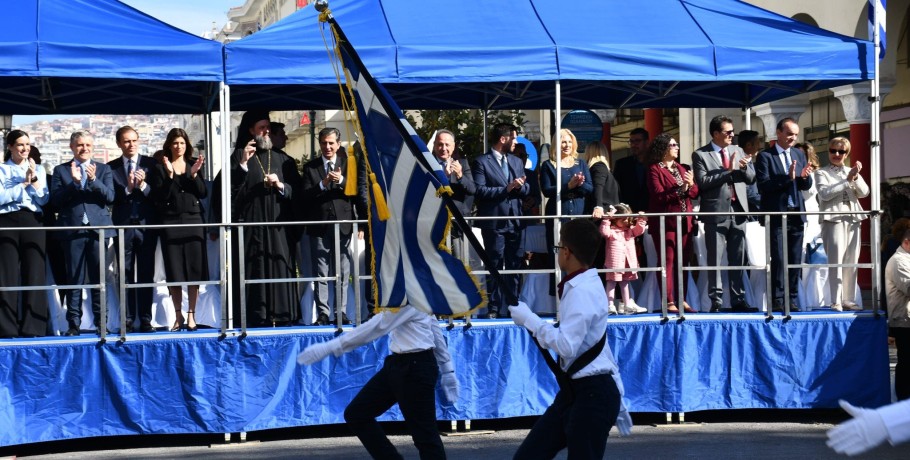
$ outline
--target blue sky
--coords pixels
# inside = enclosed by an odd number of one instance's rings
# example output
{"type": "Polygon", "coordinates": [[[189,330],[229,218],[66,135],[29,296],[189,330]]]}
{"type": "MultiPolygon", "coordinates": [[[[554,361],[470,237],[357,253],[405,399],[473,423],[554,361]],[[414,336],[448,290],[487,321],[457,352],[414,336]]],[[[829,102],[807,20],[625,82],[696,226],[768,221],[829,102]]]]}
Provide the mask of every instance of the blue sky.
{"type": "Polygon", "coordinates": [[[216,27],[221,28],[227,21],[227,11],[232,7],[242,6],[245,2],[244,0],[120,0],[123,2],[160,20],[191,33],[200,35],[211,29],[213,20],[216,24],[216,27]]]}
{"type": "MultiPolygon", "coordinates": [[[[212,28],[212,22],[214,21],[218,30],[227,23],[227,11],[232,7],[242,6],[245,0],[120,0],[124,3],[147,14],[176,27],[197,35],[201,35],[212,28]]],[[[49,115],[25,116],[14,116],[13,123],[17,125],[30,123],[40,120],[50,120],[67,118],[76,116],[49,115]]]]}

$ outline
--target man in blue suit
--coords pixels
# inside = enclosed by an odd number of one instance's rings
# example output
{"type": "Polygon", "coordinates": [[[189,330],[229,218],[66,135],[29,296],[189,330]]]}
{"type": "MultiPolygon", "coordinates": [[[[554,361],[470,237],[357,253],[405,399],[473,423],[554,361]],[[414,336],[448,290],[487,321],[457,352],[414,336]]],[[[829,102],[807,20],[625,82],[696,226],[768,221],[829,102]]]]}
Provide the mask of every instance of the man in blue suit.
{"type": "MultiPolygon", "coordinates": [[[[515,270],[520,269],[524,260],[523,235],[525,224],[522,220],[508,218],[522,216],[522,200],[530,194],[530,187],[525,182],[524,163],[519,159],[511,154],[517,140],[517,127],[506,123],[500,123],[493,127],[490,137],[492,143],[490,151],[478,157],[473,164],[472,168],[475,191],[476,215],[484,217],[493,216],[501,219],[476,221],[475,226],[481,229],[486,254],[492,266],[497,269],[515,270]]],[[[503,275],[503,286],[492,276],[487,277],[488,305],[488,317],[495,318],[507,311],[508,302],[516,302],[519,294],[519,275],[503,275]]]]}
{"type": "MultiPolygon", "coordinates": [[[[93,135],[84,131],[77,131],[71,135],[70,146],[75,158],[54,168],[51,189],[51,202],[58,211],[58,225],[62,227],[98,226],[113,225],[107,207],[114,202],[114,192],[111,169],[105,164],[92,161],[93,151],[93,135]]],[[[72,285],[100,283],[99,239],[96,231],[75,229],[65,232],[64,243],[67,278],[72,285]]],[[[69,328],[64,335],[71,336],[79,335],[82,312],[82,289],[73,289],[69,297],[66,314],[69,328]]],[[[93,315],[96,328],[105,327],[106,322],[100,313],[100,289],[91,289],[93,315]]],[[[105,231],[105,238],[113,236],[113,231],[105,231]]]]}
{"type": "MultiPolygon", "coordinates": [[[[151,189],[146,182],[146,175],[155,167],[156,161],[150,157],[139,154],[140,143],[138,134],[135,129],[129,126],[123,126],[116,132],[116,142],[123,156],[106,163],[111,168],[115,199],[111,212],[114,225],[140,225],[155,224],[155,208],[149,196],[151,189]]],[[[124,265],[125,280],[120,280],[130,284],[137,283],[150,283],[154,282],[155,258],[159,232],[154,229],[133,228],[123,230],[124,259],[119,262],[124,265]]],[[[141,332],[156,332],[151,323],[152,312],[153,291],[151,287],[126,289],[126,299],[121,299],[122,305],[126,312],[126,330],[132,331],[138,316],[141,332]]]]}
{"type": "MultiPolygon", "coordinates": [[[[761,197],[761,210],[771,212],[806,212],[801,190],[809,190],[812,185],[811,169],[803,151],[793,147],[801,130],[793,118],[784,118],[777,124],[776,131],[777,140],[775,144],[759,153],[755,165],[757,182],[761,197]]],[[[771,257],[773,308],[782,312],[784,301],[783,232],[781,216],[771,216],[771,257]]],[[[788,264],[801,264],[803,231],[806,220],[805,215],[786,215],[788,264]]],[[[792,267],[788,273],[790,311],[799,311],[797,300],[797,292],[801,269],[792,267]]]]}

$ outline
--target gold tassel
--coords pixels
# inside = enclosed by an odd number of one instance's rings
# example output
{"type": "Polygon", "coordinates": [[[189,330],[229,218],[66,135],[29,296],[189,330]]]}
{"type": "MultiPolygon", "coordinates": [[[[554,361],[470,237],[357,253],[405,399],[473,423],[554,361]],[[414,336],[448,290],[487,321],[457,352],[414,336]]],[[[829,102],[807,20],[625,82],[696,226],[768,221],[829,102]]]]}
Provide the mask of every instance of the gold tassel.
{"type": "Polygon", "coordinates": [[[390,216],[386,201],[381,188],[376,179],[375,173],[369,173],[372,191],[378,219],[381,221],[387,221],[390,216]]]}
{"type": "Polygon", "coordinates": [[[357,171],[355,155],[349,153],[348,158],[346,172],[344,194],[347,196],[357,196],[357,171]]]}

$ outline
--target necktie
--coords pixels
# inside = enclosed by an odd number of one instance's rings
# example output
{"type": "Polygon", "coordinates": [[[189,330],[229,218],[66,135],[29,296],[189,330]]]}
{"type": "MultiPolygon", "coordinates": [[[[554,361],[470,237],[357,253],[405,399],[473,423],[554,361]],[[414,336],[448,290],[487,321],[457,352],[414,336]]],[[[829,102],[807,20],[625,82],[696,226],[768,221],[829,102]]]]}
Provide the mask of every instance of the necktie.
{"type": "Polygon", "coordinates": [[[511,181],[510,180],[510,177],[507,158],[505,154],[503,154],[502,157],[501,162],[501,166],[502,170],[507,182],[511,181]]]}
{"type": "MultiPolygon", "coordinates": [[[[82,163],[80,166],[82,172],[81,177],[81,185],[84,190],[87,180],[86,164],[82,163]]],[[[84,210],[81,222],[84,226],[89,224],[89,220],[85,211],[84,210]]]]}
{"type": "MultiPolygon", "coordinates": [[[[332,161],[328,161],[330,162],[327,162],[327,167],[326,171],[327,177],[330,172],[334,171],[334,164],[332,161]]],[[[330,181],[329,186],[329,188],[334,188],[335,184],[334,181],[330,181]]]]}
{"type": "MultiPolygon", "coordinates": [[[[131,158],[132,159],[128,159],[128,167],[127,172],[128,176],[128,180],[132,180],[132,177],[135,172],[136,164],[135,160],[131,158]]],[[[130,218],[135,220],[138,216],[138,202],[135,200],[131,200],[131,213],[130,218]]]]}
{"type": "MultiPolygon", "coordinates": [[[[796,182],[794,179],[788,198],[788,207],[793,208],[797,208],[796,201],[796,182]]],[[[783,150],[786,165],[785,168],[785,173],[789,175],[789,169],[792,164],[792,160],[790,154],[790,149],[783,150]]]]}
{"type": "MultiPolygon", "coordinates": [[[[722,165],[725,170],[730,170],[730,159],[723,147],[720,152],[722,159],[722,165]]],[[[735,188],[731,183],[729,186],[731,194],[731,202],[736,201],[735,188]]]]}

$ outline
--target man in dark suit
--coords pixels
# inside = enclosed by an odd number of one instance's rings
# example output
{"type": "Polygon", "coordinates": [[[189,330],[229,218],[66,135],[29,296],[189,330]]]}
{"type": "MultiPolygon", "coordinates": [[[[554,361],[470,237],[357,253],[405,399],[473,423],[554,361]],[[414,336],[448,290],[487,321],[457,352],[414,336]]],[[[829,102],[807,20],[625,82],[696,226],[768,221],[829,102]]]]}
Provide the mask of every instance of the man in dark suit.
{"type": "MultiPolygon", "coordinates": [[[[121,157],[108,162],[111,169],[115,197],[111,212],[114,225],[141,225],[154,224],[156,220],[154,206],[149,196],[151,189],[145,180],[148,172],[154,168],[156,160],[139,154],[139,137],[135,129],[129,126],[122,126],[116,133],[116,142],[122,153],[121,157]]],[[[124,230],[123,243],[124,258],[120,262],[124,267],[125,280],[120,281],[128,284],[139,283],[152,283],[154,279],[155,259],[158,237],[158,230],[136,228],[124,230]]],[[[153,288],[149,287],[127,288],[126,299],[121,299],[122,305],[126,312],[126,330],[132,332],[136,318],[140,319],[140,332],[156,332],[151,323],[152,315],[153,288]]],[[[119,240],[114,248],[119,248],[119,240]]]]}
{"type": "MultiPolygon", "coordinates": [[[[348,157],[339,154],[340,131],[335,128],[325,128],[319,132],[318,138],[322,155],[305,164],[303,170],[303,191],[300,205],[307,221],[355,220],[354,207],[359,199],[357,195],[348,197],[344,191],[347,179],[348,157]]],[[[308,225],[305,230],[309,237],[314,274],[318,277],[325,277],[339,273],[335,263],[335,253],[342,252],[340,269],[342,282],[340,299],[336,298],[336,313],[346,305],[348,288],[349,258],[347,254],[353,231],[352,224],[340,225],[340,240],[337,248],[334,235],[334,225],[308,225]]],[[[328,303],[328,281],[315,281],[315,299],[317,311],[316,325],[329,325],[331,313],[328,303]]],[[[349,322],[346,314],[342,312],[342,322],[349,322]]],[[[358,177],[364,176],[362,170],[358,177]]],[[[358,195],[362,188],[358,186],[358,195]]]]}
{"type": "MultiPolygon", "coordinates": [[[[699,192],[700,211],[709,212],[740,213],[749,212],[747,185],[755,182],[755,171],[753,165],[738,146],[732,144],[734,133],[732,119],[724,115],[719,115],[710,120],[709,129],[712,141],[693,153],[693,169],[699,192]]],[[[745,232],[744,226],[748,219],[747,215],[728,215],[705,215],[698,217],[704,222],[708,261],[708,265],[721,266],[720,257],[726,247],[728,264],[732,266],[745,266],[744,247],[745,232]]],[[[746,301],[742,270],[728,270],[732,308],[733,312],[757,312],[758,308],[750,307],[746,301]]],[[[711,312],[719,312],[722,306],[723,290],[720,271],[709,272],[708,283],[708,294],[711,301],[711,312]]]]}
{"type": "MultiPolygon", "coordinates": [[[[433,144],[433,154],[447,175],[453,192],[453,200],[463,216],[472,216],[473,199],[475,188],[469,163],[466,159],[454,159],[455,139],[454,135],[450,130],[442,129],[437,131],[433,144]]],[[[464,243],[462,230],[455,225],[451,225],[452,251],[455,256],[464,259],[464,243]]]]}
{"type": "MultiPolygon", "coordinates": [[[[71,135],[70,146],[75,158],[54,168],[51,189],[51,200],[58,213],[58,225],[62,227],[99,226],[111,226],[112,221],[107,207],[114,202],[114,192],[111,168],[105,164],[92,161],[93,151],[93,135],[84,131],[77,131],[71,135]]],[[[63,233],[68,282],[75,285],[100,283],[99,237],[96,231],[76,229],[63,233]]],[[[64,335],[71,336],[79,335],[82,312],[82,288],[72,289],[69,296],[66,315],[69,327],[64,335]]],[[[98,331],[107,324],[100,311],[100,289],[91,289],[94,323],[98,331]]],[[[113,236],[113,231],[107,230],[104,236],[108,238],[113,236]]]]}
{"type": "MultiPolygon", "coordinates": [[[[492,143],[490,151],[478,157],[473,164],[473,178],[476,189],[475,202],[477,216],[501,218],[494,220],[481,220],[476,222],[475,226],[480,228],[487,257],[493,269],[515,270],[520,269],[524,260],[523,233],[525,225],[524,221],[508,218],[522,216],[522,200],[529,195],[530,187],[525,181],[524,163],[512,154],[517,136],[517,127],[502,122],[493,127],[490,138],[492,143]]],[[[488,306],[488,317],[495,318],[507,312],[508,302],[517,302],[519,291],[519,275],[503,275],[503,286],[492,276],[487,276],[488,306]]]]}
{"type": "Polygon", "coordinates": [[[620,201],[629,205],[634,212],[648,211],[648,203],[647,174],[648,166],[644,163],[649,145],[649,132],[643,128],[635,128],[630,132],[629,141],[631,155],[616,161],[613,170],[613,174],[617,181],[619,186],[620,201]]]}
{"type": "MultiPolygon", "coordinates": [[[[755,166],[758,186],[761,196],[761,210],[769,212],[793,211],[805,212],[805,204],[800,191],[809,189],[812,184],[811,169],[803,152],[793,146],[797,139],[800,128],[795,120],[789,117],[781,120],[776,127],[777,143],[759,153],[755,166]]],[[[771,257],[773,309],[783,311],[784,298],[783,235],[783,219],[779,216],[771,216],[771,257]]],[[[786,217],[788,249],[788,264],[801,264],[803,231],[806,220],[805,215],[790,215],[786,217]]],[[[797,268],[790,268],[788,275],[790,311],[799,311],[797,300],[797,292],[801,269],[797,268]]]]}

